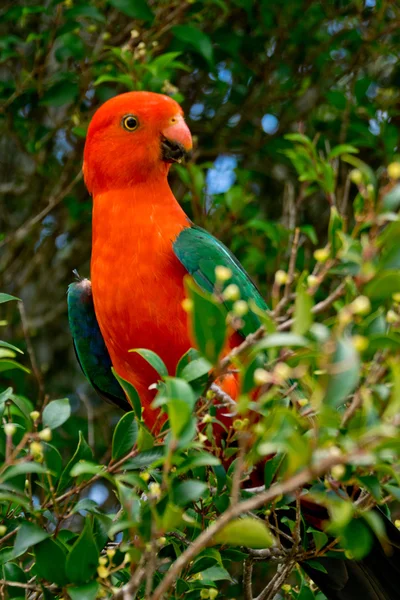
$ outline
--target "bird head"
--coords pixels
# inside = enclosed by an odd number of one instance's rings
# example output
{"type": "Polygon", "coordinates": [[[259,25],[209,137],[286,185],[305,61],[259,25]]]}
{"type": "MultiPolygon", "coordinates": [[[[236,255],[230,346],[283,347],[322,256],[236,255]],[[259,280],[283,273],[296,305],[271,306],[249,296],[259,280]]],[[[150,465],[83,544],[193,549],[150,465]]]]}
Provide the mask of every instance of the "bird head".
{"type": "Polygon", "coordinates": [[[170,165],[175,162],[181,162],[192,149],[192,140],[190,132],[184,120],[182,108],[171,97],[150,92],[129,92],[114,97],[106,102],[96,111],[89,125],[84,153],[84,163],[83,167],[85,182],[89,192],[93,194],[111,189],[120,189],[132,186],[138,183],[157,181],[162,177],[166,178],[170,165]]]}

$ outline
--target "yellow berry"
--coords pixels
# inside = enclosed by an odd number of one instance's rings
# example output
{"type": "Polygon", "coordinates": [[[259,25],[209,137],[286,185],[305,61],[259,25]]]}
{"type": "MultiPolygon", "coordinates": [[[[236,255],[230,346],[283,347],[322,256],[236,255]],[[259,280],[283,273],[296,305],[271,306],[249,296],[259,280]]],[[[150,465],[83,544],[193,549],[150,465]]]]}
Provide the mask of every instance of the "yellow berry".
{"type": "Polygon", "coordinates": [[[47,427],[38,433],[38,437],[42,440],[47,442],[51,440],[52,438],[52,432],[50,428],[47,427]]]}
{"type": "Polygon", "coordinates": [[[30,451],[32,455],[41,455],[42,453],[43,448],[41,443],[39,442],[33,441],[30,445],[30,451]]]}
{"type": "Polygon", "coordinates": [[[149,484],[149,491],[151,496],[157,499],[161,496],[161,488],[160,484],[156,482],[153,482],[149,484]]]}
{"type": "Polygon", "coordinates": [[[208,599],[209,597],[209,590],[205,588],[203,588],[200,593],[200,598],[204,599],[208,599]]]}
{"type": "Polygon", "coordinates": [[[350,305],[351,310],[355,314],[364,315],[368,314],[371,310],[371,304],[369,298],[366,296],[358,296],[350,305]]]}
{"type": "Polygon", "coordinates": [[[150,474],[147,472],[143,472],[141,473],[140,474],[140,478],[144,481],[146,482],[149,481],[150,477],[150,474]]]}
{"type": "Polygon", "coordinates": [[[278,362],[280,363],[277,363],[274,369],[274,376],[278,378],[280,380],[286,380],[291,376],[292,372],[291,368],[286,364],[282,362],[278,362]]]}
{"type": "Polygon", "coordinates": [[[139,37],[139,33],[138,30],[134,29],[132,30],[131,30],[130,34],[132,39],[134,39],[138,37],[139,37]]]}
{"type": "Polygon", "coordinates": [[[228,281],[232,276],[232,272],[229,268],[222,265],[219,265],[215,267],[215,274],[217,281],[222,282],[228,281]]]}
{"type": "Polygon", "coordinates": [[[108,577],[110,573],[108,568],[103,565],[100,565],[97,569],[98,576],[103,579],[107,578],[108,577]]]}
{"type": "Polygon", "coordinates": [[[198,436],[199,441],[202,443],[206,442],[208,438],[207,437],[207,436],[201,433],[199,433],[198,436]]]}
{"type": "Polygon", "coordinates": [[[365,351],[368,347],[369,343],[369,339],[364,336],[360,335],[354,335],[352,339],[353,345],[357,351],[361,353],[365,351]]]}
{"type": "Polygon", "coordinates": [[[226,300],[234,301],[239,300],[240,296],[240,292],[239,287],[235,284],[229,284],[224,290],[222,294],[223,299],[226,300]]]}
{"type": "Polygon", "coordinates": [[[394,523],[396,527],[396,528],[400,529],[400,519],[396,519],[394,523]]]}
{"type": "Polygon", "coordinates": [[[298,403],[300,407],[304,407],[304,406],[308,405],[308,399],[306,398],[300,398],[298,401],[298,403]]]}
{"type": "Polygon", "coordinates": [[[386,321],[391,324],[392,324],[397,322],[399,318],[396,312],[392,310],[389,310],[386,315],[386,321]]]}
{"type": "Polygon", "coordinates": [[[340,324],[340,325],[345,326],[349,324],[352,321],[353,317],[352,312],[346,307],[339,312],[338,316],[338,320],[340,324]]]}
{"type": "Polygon", "coordinates": [[[358,169],[354,169],[350,172],[349,177],[350,179],[354,184],[359,185],[363,182],[363,176],[362,172],[358,169]]]}
{"type": "Polygon", "coordinates": [[[100,556],[98,560],[99,565],[103,565],[103,566],[107,564],[107,558],[103,556],[100,556]]]}
{"type": "Polygon", "coordinates": [[[266,370],[261,368],[257,368],[254,372],[253,379],[254,379],[254,383],[258,386],[264,385],[271,382],[272,378],[271,374],[267,371],[266,370]]]}
{"type": "Polygon", "coordinates": [[[394,180],[400,179],[400,162],[393,162],[388,165],[387,170],[388,174],[391,179],[396,179],[394,180]]]}
{"type": "Polygon", "coordinates": [[[319,284],[319,279],[317,276],[313,275],[309,275],[307,278],[307,283],[309,287],[314,287],[319,284]]]}
{"type": "Polygon", "coordinates": [[[193,311],[193,303],[192,299],[188,298],[185,298],[182,302],[181,304],[184,311],[188,313],[193,311]]]}
{"type": "Polygon", "coordinates": [[[7,531],[7,527],[4,525],[0,525],[0,536],[4,536],[5,535],[7,531]]]}
{"type": "Polygon", "coordinates": [[[124,557],[123,563],[126,564],[130,563],[131,561],[131,557],[129,553],[127,552],[124,557]]]}
{"type": "Polygon", "coordinates": [[[281,589],[285,592],[289,592],[292,588],[290,584],[283,584],[281,587],[281,589]]]}
{"type": "Polygon", "coordinates": [[[40,415],[39,411],[38,411],[35,410],[30,413],[31,420],[35,422],[36,421],[39,419],[40,415]]]}
{"type": "Polygon", "coordinates": [[[17,429],[15,424],[13,423],[7,423],[5,424],[4,425],[4,431],[6,435],[7,436],[11,437],[15,434],[16,430],[17,429]]]}
{"type": "Polygon", "coordinates": [[[210,414],[206,414],[202,419],[202,423],[205,424],[213,422],[213,418],[210,414]]]}
{"type": "Polygon", "coordinates": [[[288,274],[283,270],[278,270],[275,274],[275,283],[280,286],[286,284],[288,280],[288,274]]]}
{"type": "Polygon", "coordinates": [[[209,596],[210,600],[215,600],[215,599],[218,595],[218,590],[214,588],[210,588],[209,591],[209,596]]]}
{"type": "Polygon", "coordinates": [[[109,559],[111,561],[114,557],[116,553],[116,550],[113,548],[108,548],[106,552],[109,559]]]}
{"type": "Polygon", "coordinates": [[[330,255],[329,249],[325,248],[321,248],[314,251],[314,257],[317,262],[323,263],[327,261],[330,255]]]}
{"type": "Polygon", "coordinates": [[[399,293],[394,293],[392,296],[392,297],[394,301],[400,303],[400,293],[398,292],[399,293]]]}
{"type": "Polygon", "coordinates": [[[248,305],[246,301],[242,300],[239,300],[234,303],[233,308],[233,312],[236,316],[240,317],[245,315],[248,311],[248,305]]]}
{"type": "Polygon", "coordinates": [[[345,473],[345,469],[344,465],[335,465],[331,470],[331,474],[334,479],[340,480],[343,476],[345,473]]]}

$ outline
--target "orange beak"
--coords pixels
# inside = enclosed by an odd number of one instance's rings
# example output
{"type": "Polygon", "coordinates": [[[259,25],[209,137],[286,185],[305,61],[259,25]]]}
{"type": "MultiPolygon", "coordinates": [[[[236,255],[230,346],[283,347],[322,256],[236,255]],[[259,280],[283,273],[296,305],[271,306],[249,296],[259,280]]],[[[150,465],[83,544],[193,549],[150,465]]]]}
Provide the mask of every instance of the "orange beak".
{"type": "Polygon", "coordinates": [[[163,159],[167,162],[181,162],[181,160],[189,154],[192,148],[192,139],[190,131],[183,118],[184,117],[178,116],[176,122],[168,126],[162,132],[162,151],[163,159]]]}

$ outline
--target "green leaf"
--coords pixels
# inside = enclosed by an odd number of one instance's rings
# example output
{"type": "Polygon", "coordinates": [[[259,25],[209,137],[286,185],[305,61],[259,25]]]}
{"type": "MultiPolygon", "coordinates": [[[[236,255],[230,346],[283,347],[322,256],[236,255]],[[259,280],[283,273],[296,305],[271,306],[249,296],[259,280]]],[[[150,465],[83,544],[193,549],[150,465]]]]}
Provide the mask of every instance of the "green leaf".
{"type": "Polygon", "coordinates": [[[41,542],[51,535],[45,531],[35,524],[27,521],[22,524],[17,533],[14,545],[13,552],[13,556],[17,557],[23,554],[31,547],[41,542]]]}
{"type": "Polygon", "coordinates": [[[6,293],[0,293],[0,304],[3,303],[8,302],[13,300],[20,301],[20,298],[16,297],[6,293]]]}
{"type": "Polygon", "coordinates": [[[235,546],[245,546],[251,548],[267,548],[272,546],[274,542],[273,537],[264,522],[250,517],[244,517],[246,518],[233,520],[214,536],[213,541],[214,544],[225,544],[235,546]]]}
{"type": "Polygon", "coordinates": [[[93,581],[85,585],[76,587],[68,587],[68,593],[72,600],[96,600],[99,589],[99,584],[97,581],[93,581]]]}
{"type": "Polygon", "coordinates": [[[60,586],[64,586],[68,581],[66,575],[65,565],[67,554],[65,547],[60,543],[58,543],[49,537],[35,546],[35,569],[39,577],[53,583],[53,582],[60,586]]]}
{"type": "Polygon", "coordinates": [[[156,372],[162,377],[168,376],[168,370],[166,366],[160,357],[154,352],[150,350],[146,349],[132,349],[128,351],[130,352],[138,354],[151,365],[156,372]]]}
{"type": "Polygon", "coordinates": [[[184,379],[189,382],[194,381],[202,377],[208,373],[212,367],[209,361],[202,357],[200,357],[187,364],[182,370],[180,376],[184,379]]]}
{"type": "Polygon", "coordinates": [[[67,558],[66,565],[66,572],[70,581],[74,583],[84,583],[88,581],[96,571],[98,563],[99,552],[93,536],[92,527],[90,519],[87,516],[84,528],[72,548],[67,558]]]}
{"type": "Polygon", "coordinates": [[[350,551],[355,560],[360,560],[368,554],[373,544],[373,535],[367,526],[359,519],[352,519],[341,533],[341,541],[343,546],[346,550],[350,551]]]}
{"type": "Polygon", "coordinates": [[[59,482],[57,489],[57,492],[61,492],[68,485],[71,480],[70,472],[75,464],[82,460],[89,460],[93,458],[93,454],[91,449],[86,442],[82,433],[83,432],[79,432],[79,438],[78,445],[73,456],[67,464],[62,473],[59,482]]]}
{"type": "Polygon", "coordinates": [[[325,397],[323,402],[331,406],[337,407],[344,402],[350,393],[354,390],[358,383],[360,375],[360,360],[358,354],[349,338],[340,338],[336,344],[336,349],[333,355],[332,360],[327,370],[330,374],[328,377],[325,397]]]}
{"type": "Polygon", "coordinates": [[[201,571],[201,579],[204,581],[218,581],[227,580],[233,582],[232,578],[227,570],[221,566],[215,565],[201,571]]]}
{"type": "Polygon", "coordinates": [[[359,150],[355,147],[351,145],[347,144],[342,144],[335,146],[329,153],[327,158],[330,160],[344,154],[355,154],[359,153],[359,150]]]}
{"type": "Polygon", "coordinates": [[[132,384],[121,377],[117,374],[114,368],[111,368],[112,372],[115,377],[123,389],[128,398],[129,401],[136,415],[136,418],[140,421],[142,421],[142,408],[140,398],[138,393],[136,389],[132,384]]]}
{"type": "Polygon", "coordinates": [[[382,301],[392,297],[393,294],[400,292],[400,272],[393,270],[385,271],[379,273],[365,286],[364,291],[369,298],[374,301],[382,301]]]}
{"type": "Polygon", "coordinates": [[[214,300],[212,295],[201,291],[195,282],[191,278],[186,278],[185,282],[188,293],[193,302],[193,311],[190,319],[193,336],[200,351],[203,355],[212,365],[216,364],[225,345],[226,334],[225,313],[221,305],[214,300]]]}
{"type": "Polygon", "coordinates": [[[146,0],[109,0],[109,3],[118,10],[129,17],[146,21],[152,21],[154,17],[152,10],[149,7],[146,0]]]}
{"type": "Polygon", "coordinates": [[[72,102],[76,99],[79,94],[79,88],[76,83],[65,81],[54,84],[49,90],[47,90],[43,98],[40,103],[41,105],[59,107],[72,102]]]}
{"type": "Polygon", "coordinates": [[[397,211],[400,206],[400,184],[396,184],[383,198],[383,207],[385,211],[389,211],[393,212],[397,211]]]}
{"type": "Polygon", "coordinates": [[[264,474],[264,483],[266,490],[270,487],[275,477],[278,472],[284,458],[284,454],[278,453],[269,460],[265,461],[264,474]]]}
{"type": "Polygon", "coordinates": [[[275,333],[265,337],[259,342],[253,346],[253,351],[258,352],[261,350],[270,348],[291,346],[296,347],[303,347],[309,345],[309,341],[304,337],[300,335],[293,333],[275,333]]]}
{"type": "Polygon", "coordinates": [[[313,313],[312,315],[313,300],[310,294],[308,293],[306,285],[303,278],[300,278],[299,282],[296,288],[294,319],[294,323],[292,329],[293,333],[300,336],[308,332],[313,322],[313,313]]]}
{"type": "Polygon", "coordinates": [[[119,421],[114,431],[112,443],[112,459],[117,460],[132,450],[137,441],[139,429],[138,424],[135,417],[135,413],[133,412],[126,413],[119,421]]]}
{"type": "Polygon", "coordinates": [[[202,497],[208,488],[207,484],[203,482],[196,480],[188,480],[178,484],[173,490],[174,503],[178,506],[182,507],[189,503],[197,501],[201,497],[202,497]]]}
{"type": "Polygon", "coordinates": [[[70,417],[71,411],[70,403],[68,397],[63,399],[55,400],[51,402],[47,405],[43,411],[42,421],[44,427],[49,427],[50,429],[54,429],[62,425],[70,417]]]}
{"type": "Polygon", "coordinates": [[[22,462],[7,469],[5,473],[1,477],[2,481],[5,481],[14,477],[18,476],[22,474],[35,473],[47,473],[48,469],[44,466],[38,463],[34,462],[22,462]]]}
{"type": "Polygon", "coordinates": [[[171,429],[173,435],[177,440],[192,417],[195,404],[195,397],[192,388],[185,380],[168,376],[165,381],[165,385],[159,393],[153,403],[153,407],[166,406],[168,412],[171,429]]]}
{"type": "Polygon", "coordinates": [[[338,251],[342,245],[340,237],[340,234],[343,230],[343,220],[336,207],[332,206],[330,210],[330,218],[328,230],[328,238],[330,243],[331,249],[331,253],[332,259],[336,257],[338,251]]]}
{"type": "Polygon", "coordinates": [[[29,374],[30,370],[26,367],[15,361],[10,359],[11,360],[1,360],[0,363],[0,372],[8,371],[11,370],[16,369],[21,370],[29,374]]]}
{"type": "Polygon", "coordinates": [[[213,49],[210,37],[198,28],[188,25],[177,25],[172,28],[172,32],[176,38],[190,46],[198,53],[203,56],[211,68],[213,65],[213,49]]]}
{"type": "Polygon", "coordinates": [[[110,477],[106,470],[104,465],[99,465],[92,462],[81,460],[73,466],[70,472],[71,477],[76,477],[83,474],[97,475],[100,474],[107,478],[110,477]]]}
{"type": "Polygon", "coordinates": [[[163,446],[156,446],[150,450],[146,450],[140,453],[135,457],[125,463],[124,468],[128,470],[132,470],[145,468],[149,467],[154,463],[160,460],[165,454],[165,450],[163,446]]]}
{"type": "Polygon", "coordinates": [[[0,340],[0,347],[7,348],[21,354],[24,354],[24,352],[20,349],[12,344],[9,343],[4,341],[0,340]]]}

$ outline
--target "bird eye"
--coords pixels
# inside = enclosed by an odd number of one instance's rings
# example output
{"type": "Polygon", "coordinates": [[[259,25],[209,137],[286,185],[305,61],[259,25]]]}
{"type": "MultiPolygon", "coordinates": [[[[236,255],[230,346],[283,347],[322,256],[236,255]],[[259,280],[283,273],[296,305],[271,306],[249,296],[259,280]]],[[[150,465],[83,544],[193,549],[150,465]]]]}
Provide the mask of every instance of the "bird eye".
{"type": "Polygon", "coordinates": [[[123,117],[122,124],[124,128],[126,130],[131,132],[137,129],[139,125],[139,121],[136,117],[131,115],[126,115],[128,116],[123,117]]]}

